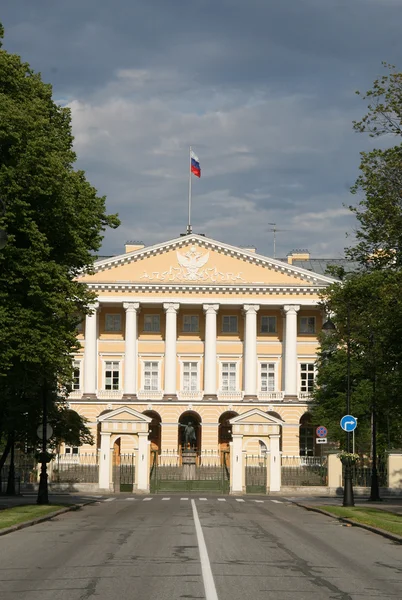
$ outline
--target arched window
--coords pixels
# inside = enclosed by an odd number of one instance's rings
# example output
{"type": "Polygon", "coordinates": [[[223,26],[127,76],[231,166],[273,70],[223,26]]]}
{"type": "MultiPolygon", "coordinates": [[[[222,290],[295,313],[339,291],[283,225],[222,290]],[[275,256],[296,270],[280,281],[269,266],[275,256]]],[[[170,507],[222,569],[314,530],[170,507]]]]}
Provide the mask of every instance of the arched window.
{"type": "Polygon", "coordinates": [[[152,419],[151,423],[149,425],[149,433],[148,438],[151,444],[151,451],[156,451],[159,455],[161,451],[161,418],[159,414],[155,411],[151,410],[147,410],[142,413],[152,419]]]}
{"type": "Polygon", "coordinates": [[[299,441],[299,452],[300,456],[315,456],[315,444],[314,427],[310,413],[306,413],[300,418],[299,441]]]}

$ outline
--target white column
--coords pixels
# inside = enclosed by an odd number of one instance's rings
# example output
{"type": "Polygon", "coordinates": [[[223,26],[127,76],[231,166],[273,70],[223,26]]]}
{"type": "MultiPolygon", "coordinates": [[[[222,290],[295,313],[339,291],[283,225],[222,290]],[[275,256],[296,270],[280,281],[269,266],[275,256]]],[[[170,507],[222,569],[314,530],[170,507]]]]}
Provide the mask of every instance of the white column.
{"type": "Polygon", "coordinates": [[[216,391],[217,387],[216,378],[217,358],[216,347],[217,325],[217,313],[219,308],[219,304],[205,304],[203,308],[205,315],[205,333],[204,356],[204,399],[216,399],[217,397],[216,391]]]}
{"type": "Polygon", "coordinates": [[[260,307],[259,305],[243,305],[243,314],[245,315],[244,366],[244,399],[256,398],[257,384],[257,313],[260,307]]]}
{"type": "Polygon", "coordinates": [[[177,315],[180,304],[166,303],[162,305],[166,314],[165,348],[164,371],[164,400],[177,398],[176,374],[177,366],[177,352],[176,348],[177,344],[177,315]]]}
{"type": "Polygon", "coordinates": [[[111,433],[101,432],[101,448],[100,453],[99,476],[99,488],[103,490],[110,490],[110,465],[111,453],[110,449],[111,437],[111,433]]]}
{"type": "Polygon", "coordinates": [[[137,321],[140,304],[137,302],[128,302],[122,304],[126,312],[125,337],[125,352],[124,375],[124,394],[123,398],[136,400],[137,386],[137,345],[137,321]]]}
{"type": "Polygon", "coordinates": [[[281,487],[281,470],[280,447],[280,433],[276,434],[272,434],[269,436],[270,440],[270,481],[269,488],[271,492],[276,491],[280,491],[281,487]]]}
{"type": "Polygon", "coordinates": [[[231,466],[230,470],[231,486],[231,494],[243,493],[243,474],[244,466],[242,445],[243,441],[243,434],[233,434],[230,448],[231,466]]]}
{"type": "Polygon", "coordinates": [[[84,360],[84,396],[89,397],[96,397],[97,383],[97,311],[99,307],[99,303],[97,302],[91,306],[92,313],[87,315],[86,314],[85,335],[84,360]]]}
{"type": "Polygon", "coordinates": [[[150,452],[149,447],[150,443],[148,439],[148,432],[138,432],[138,454],[136,463],[136,467],[138,470],[137,489],[138,491],[149,492],[149,470],[150,472],[149,458],[150,452]]]}
{"type": "Polygon", "coordinates": [[[300,305],[285,305],[283,308],[286,316],[285,347],[285,396],[296,397],[298,396],[297,391],[297,314],[300,309],[300,305]]]}

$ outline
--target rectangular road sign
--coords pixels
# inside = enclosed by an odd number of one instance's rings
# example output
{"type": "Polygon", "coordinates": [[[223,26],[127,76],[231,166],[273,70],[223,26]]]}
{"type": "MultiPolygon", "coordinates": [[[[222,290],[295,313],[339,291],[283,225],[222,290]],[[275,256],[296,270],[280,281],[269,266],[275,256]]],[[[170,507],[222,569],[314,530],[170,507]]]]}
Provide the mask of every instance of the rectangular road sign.
{"type": "Polygon", "coordinates": [[[319,444],[326,444],[327,442],[327,438],[316,438],[316,443],[319,444]]]}

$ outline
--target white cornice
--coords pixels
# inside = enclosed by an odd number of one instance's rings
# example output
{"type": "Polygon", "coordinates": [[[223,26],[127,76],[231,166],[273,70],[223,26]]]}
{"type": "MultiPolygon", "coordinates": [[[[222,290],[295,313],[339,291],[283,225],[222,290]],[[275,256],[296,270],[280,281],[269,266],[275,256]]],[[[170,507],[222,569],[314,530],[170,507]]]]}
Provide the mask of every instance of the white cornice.
{"type": "MultiPolygon", "coordinates": [[[[191,304],[192,305],[205,303],[205,298],[201,297],[185,297],[176,295],[179,291],[176,287],[172,292],[172,296],[169,297],[169,302],[179,303],[181,305],[191,304]]],[[[232,298],[225,298],[225,299],[213,297],[209,295],[209,299],[220,305],[220,307],[229,306],[238,306],[250,303],[250,298],[246,298],[239,296],[232,298]]],[[[279,309],[285,304],[290,304],[289,299],[277,299],[267,296],[267,299],[259,298],[258,301],[261,307],[275,307],[279,309]]],[[[102,295],[100,292],[96,300],[100,303],[122,303],[127,301],[127,295],[102,295]]],[[[295,303],[302,306],[307,306],[311,308],[319,308],[319,300],[315,298],[296,296],[295,303]]],[[[162,293],[163,298],[158,298],[155,296],[149,296],[145,295],[141,297],[136,297],[141,304],[151,304],[160,303],[166,299],[166,291],[164,296],[162,293]]],[[[121,293],[124,290],[113,290],[121,293]]],[[[99,292],[103,290],[96,290],[99,292]]]]}
{"type": "MultiPolygon", "coordinates": [[[[223,254],[242,259],[252,264],[257,264],[268,267],[273,270],[284,274],[295,275],[319,287],[327,285],[336,281],[336,280],[328,276],[317,274],[302,268],[287,264],[282,261],[268,257],[207,238],[196,234],[192,234],[130,252],[110,258],[94,262],[93,273],[101,272],[131,262],[135,262],[185,246],[195,243],[207,249],[212,249],[223,254]]],[[[167,288],[171,286],[159,286],[167,288]]]]}
{"type": "MultiPolygon", "coordinates": [[[[328,284],[313,286],[288,286],[256,285],[248,284],[241,286],[226,286],[222,285],[218,286],[204,285],[192,284],[194,285],[184,284],[171,285],[161,284],[145,284],[122,282],[86,282],[89,289],[98,293],[105,292],[153,293],[161,295],[182,293],[193,294],[206,294],[210,300],[210,294],[224,294],[240,296],[241,294],[272,295],[295,295],[298,297],[305,296],[316,295],[318,290],[325,288],[328,284]]],[[[215,298],[214,302],[219,303],[219,298],[215,298]]],[[[124,301],[128,301],[126,296],[124,301]]],[[[183,301],[178,298],[178,302],[183,301]]]]}

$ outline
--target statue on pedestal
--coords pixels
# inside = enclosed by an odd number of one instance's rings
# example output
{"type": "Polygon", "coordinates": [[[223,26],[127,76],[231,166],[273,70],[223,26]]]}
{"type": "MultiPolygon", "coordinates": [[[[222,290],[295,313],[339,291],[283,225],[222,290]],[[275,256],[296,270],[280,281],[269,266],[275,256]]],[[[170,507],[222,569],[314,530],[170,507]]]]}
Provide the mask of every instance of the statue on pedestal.
{"type": "Polygon", "coordinates": [[[179,422],[179,426],[184,428],[184,433],[183,431],[184,437],[184,449],[188,449],[188,448],[192,449],[195,447],[196,443],[196,432],[194,426],[193,426],[191,421],[190,421],[186,424],[180,424],[179,422]]]}

